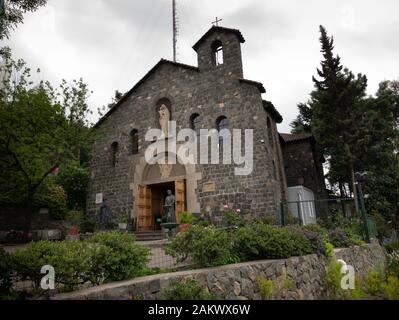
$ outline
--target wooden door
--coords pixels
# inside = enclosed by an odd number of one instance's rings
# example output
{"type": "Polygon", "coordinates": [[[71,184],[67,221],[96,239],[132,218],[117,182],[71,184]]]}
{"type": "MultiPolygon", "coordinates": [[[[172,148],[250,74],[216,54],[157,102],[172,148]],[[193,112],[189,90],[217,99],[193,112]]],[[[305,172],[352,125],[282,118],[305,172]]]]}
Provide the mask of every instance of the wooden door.
{"type": "Polygon", "coordinates": [[[179,223],[180,220],[180,214],[187,209],[185,209],[185,180],[176,180],[175,183],[175,202],[176,214],[176,218],[179,223]]]}
{"type": "Polygon", "coordinates": [[[150,187],[146,186],[138,186],[138,200],[137,204],[138,220],[137,231],[148,231],[153,229],[153,223],[152,206],[151,191],[150,187]]]}

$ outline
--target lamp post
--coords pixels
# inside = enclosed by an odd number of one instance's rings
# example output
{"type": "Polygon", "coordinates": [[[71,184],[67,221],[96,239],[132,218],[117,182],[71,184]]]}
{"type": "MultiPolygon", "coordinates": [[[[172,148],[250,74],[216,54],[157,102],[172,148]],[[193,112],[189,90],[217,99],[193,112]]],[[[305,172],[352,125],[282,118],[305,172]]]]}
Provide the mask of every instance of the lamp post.
{"type": "Polygon", "coordinates": [[[355,175],[357,183],[359,194],[361,210],[362,214],[362,218],[364,226],[366,238],[366,240],[369,244],[370,241],[370,237],[368,225],[367,221],[366,212],[364,201],[364,198],[362,188],[362,184],[368,181],[368,177],[367,172],[356,172],[355,175]]]}

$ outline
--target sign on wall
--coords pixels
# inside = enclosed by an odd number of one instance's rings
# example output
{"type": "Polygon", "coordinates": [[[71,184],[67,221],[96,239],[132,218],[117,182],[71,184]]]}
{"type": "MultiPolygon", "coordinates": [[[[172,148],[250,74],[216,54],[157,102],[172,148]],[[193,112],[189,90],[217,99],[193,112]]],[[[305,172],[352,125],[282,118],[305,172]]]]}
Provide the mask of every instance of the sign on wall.
{"type": "Polygon", "coordinates": [[[103,193],[96,193],[95,204],[102,204],[103,202],[103,193]]]}

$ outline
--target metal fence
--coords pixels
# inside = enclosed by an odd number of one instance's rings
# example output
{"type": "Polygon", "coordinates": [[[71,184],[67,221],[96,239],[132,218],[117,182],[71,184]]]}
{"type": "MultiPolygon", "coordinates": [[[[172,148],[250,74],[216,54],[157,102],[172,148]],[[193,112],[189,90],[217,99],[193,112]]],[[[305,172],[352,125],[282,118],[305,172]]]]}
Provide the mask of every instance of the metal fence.
{"type": "Polygon", "coordinates": [[[294,224],[305,225],[317,223],[329,229],[333,228],[338,225],[342,225],[344,221],[349,222],[356,222],[363,225],[364,237],[367,241],[370,237],[375,238],[377,235],[377,230],[375,222],[371,218],[367,217],[365,213],[356,211],[355,203],[353,198],[338,198],[334,199],[311,200],[303,201],[282,202],[280,210],[281,214],[280,221],[282,225],[292,225],[294,224]]]}

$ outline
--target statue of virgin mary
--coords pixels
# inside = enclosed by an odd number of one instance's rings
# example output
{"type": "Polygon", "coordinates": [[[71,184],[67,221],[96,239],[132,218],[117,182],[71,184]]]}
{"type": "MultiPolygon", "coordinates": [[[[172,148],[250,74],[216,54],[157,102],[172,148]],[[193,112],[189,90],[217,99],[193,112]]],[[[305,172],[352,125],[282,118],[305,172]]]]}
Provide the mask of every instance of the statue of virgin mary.
{"type": "Polygon", "coordinates": [[[168,128],[170,117],[170,113],[168,109],[165,104],[163,104],[160,106],[159,113],[159,121],[163,135],[164,137],[168,137],[168,128]]]}

